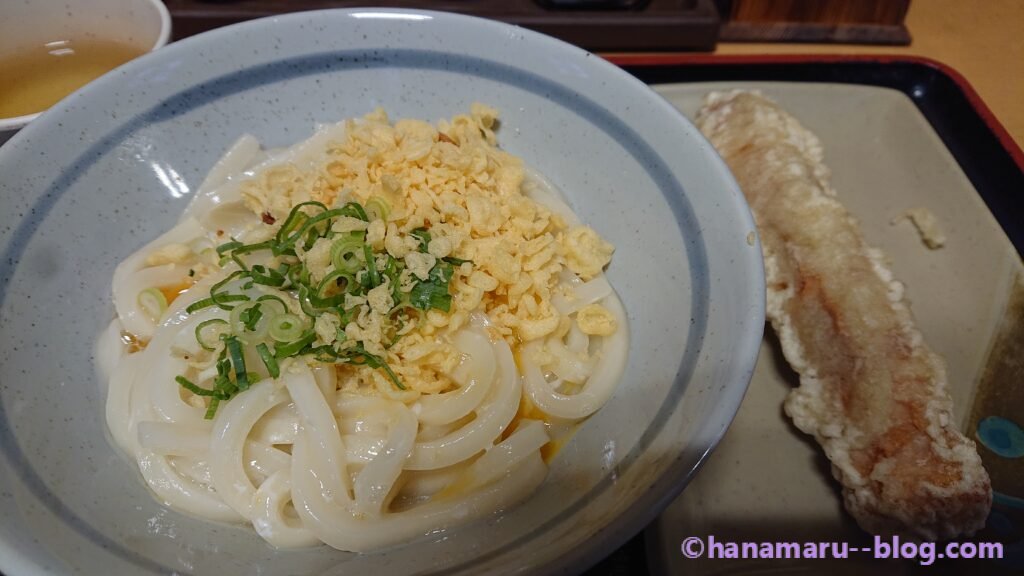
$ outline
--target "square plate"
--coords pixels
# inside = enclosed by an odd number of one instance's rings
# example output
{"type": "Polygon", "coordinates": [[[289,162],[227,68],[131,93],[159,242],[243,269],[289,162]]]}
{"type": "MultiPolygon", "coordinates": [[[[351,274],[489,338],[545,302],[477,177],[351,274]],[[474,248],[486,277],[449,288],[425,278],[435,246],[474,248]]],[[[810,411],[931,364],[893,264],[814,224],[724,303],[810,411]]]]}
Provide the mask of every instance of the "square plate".
{"type": "MultiPolygon", "coordinates": [[[[692,119],[704,95],[712,90],[758,89],[774,99],[821,139],[836,193],[860,223],[868,242],[885,250],[897,278],[904,282],[914,315],[927,343],[946,359],[956,421],[974,439],[980,418],[1024,413],[1024,394],[1009,394],[998,384],[1007,382],[1007,343],[1020,338],[1024,277],[1020,256],[961,166],[914,102],[905,93],[889,88],[853,84],[766,82],[702,82],[656,85],[656,90],[692,119]],[[936,215],[948,240],[938,251],[926,248],[909,222],[892,222],[907,210],[924,206],[936,215]]],[[[832,479],[828,462],[812,438],[796,429],[782,411],[783,398],[798,382],[769,329],[761,349],[757,368],[739,414],[716,451],[685,491],[646,532],[653,572],[700,574],[783,572],[858,574],[868,569],[888,574],[912,573],[936,567],[919,568],[915,562],[875,560],[863,552],[838,561],[685,559],[680,552],[680,541],[689,536],[714,536],[720,541],[844,541],[859,547],[871,542],[842,508],[838,484],[832,479]]],[[[1024,460],[1009,461],[978,445],[996,489],[1020,497],[1024,491],[1024,460]]],[[[949,570],[984,567],[989,572],[997,569],[991,562],[942,563],[949,570]]],[[[999,538],[991,527],[978,536],[980,541],[999,538]]]]}

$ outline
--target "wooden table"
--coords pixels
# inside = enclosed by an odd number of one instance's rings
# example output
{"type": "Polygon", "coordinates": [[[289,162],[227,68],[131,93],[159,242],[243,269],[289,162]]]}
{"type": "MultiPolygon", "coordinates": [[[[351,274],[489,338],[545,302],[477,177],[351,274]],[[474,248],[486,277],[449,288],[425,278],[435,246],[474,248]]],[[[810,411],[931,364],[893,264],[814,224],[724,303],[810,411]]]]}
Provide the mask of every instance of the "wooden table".
{"type": "Polygon", "coordinates": [[[732,55],[741,54],[892,54],[924,56],[946,63],[963,74],[985,101],[1019,146],[1024,147],[1024,0],[913,0],[907,18],[907,25],[913,38],[912,45],[904,47],[807,44],[720,44],[714,54],[732,55]]]}

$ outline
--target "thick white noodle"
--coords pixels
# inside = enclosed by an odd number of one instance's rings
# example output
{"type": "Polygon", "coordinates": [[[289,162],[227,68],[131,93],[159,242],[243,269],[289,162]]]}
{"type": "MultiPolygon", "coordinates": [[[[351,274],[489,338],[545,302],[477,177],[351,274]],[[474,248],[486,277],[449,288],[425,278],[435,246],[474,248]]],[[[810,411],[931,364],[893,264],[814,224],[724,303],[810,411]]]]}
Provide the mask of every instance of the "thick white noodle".
{"type": "Polygon", "coordinates": [[[495,482],[461,498],[431,500],[422,505],[369,520],[354,516],[348,507],[326,498],[320,480],[327,472],[324,467],[328,460],[314,448],[308,434],[300,434],[293,449],[292,474],[294,506],[307,527],[326,543],[338,549],[356,552],[364,552],[394,544],[476,519],[504,509],[528,496],[544,479],[547,469],[538,451],[525,459],[521,465],[495,482]]]}
{"type": "MultiPolygon", "coordinates": [[[[200,423],[204,422],[205,408],[201,406],[195,406],[182,399],[180,386],[175,380],[176,376],[184,374],[188,368],[185,359],[166,353],[182,335],[189,337],[194,341],[195,327],[201,322],[215,318],[226,319],[228,314],[218,308],[211,308],[192,315],[170,315],[163,323],[146,349],[140,353],[150,367],[150,371],[140,377],[147,382],[153,409],[166,421],[183,423],[187,422],[200,423]]],[[[192,289],[187,296],[182,294],[181,298],[195,298],[197,293],[192,289]]]]}
{"type": "Polygon", "coordinates": [[[260,153],[260,145],[257,139],[251,135],[245,134],[237,140],[211,169],[182,215],[182,220],[191,217],[200,218],[219,205],[237,201],[240,197],[237,190],[237,186],[228,188],[227,184],[232,180],[238,178],[260,153]]]}
{"type": "Polygon", "coordinates": [[[252,438],[268,444],[292,444],[299,430],[299,415],[293,403],[289,402],[278,405],[266,413],[252,430],[252,438]]]}
{"type": "Polygon", "coordinates": [[[557,375],[559,379],[574,382],[583,382],[589,377],[593,368],[593,362],[588,358],[582,358],[568,349],[564,342],[556,338],[546,340],[547,351],[555,358],[555,362],[551,365],[551,371],[557,375]]]}
{"type": "Polygon", "coordinates": [[[108,381],[120,362],[127,353],[127,345],[122,341],[121,328],[121,323],[115,318],[100,335],[94,347],[94,356],[96,360],[97,369],[103,390],[106,391],[108,381]]]}
{"type": "Polygon", "coordinates": [[[256,489],[247,475],[243,455],[245,442],[256,422],[270,409],[287,400],[288,395],[271,380],[267,379],[257,383],[244,393],[219,408],[216,416],[210,441],[210,464],[214,487],[223,500],[245,518],[251,517],[254,496],[256,489]]]}
{"type": "Polygon", "coordinates": [[[582,331],[578,326],[576,322],[572,322],[569,331],[566,337],[566,348],[571,352],[575,354],[583,354],[588,353],[590,345],[590,337],[582,331]]]}
{"type": "MultiPolygon", "coordinates": [[[[198,254],[231,236],[243,242],[261,242],[265,229],[251,226],[253,215],[242,205],[242,184],[267,169],[289,163],[301,168],[323,164],[329,142],[342,140],[345,123],[320,126],[311,139],[286,149],[264,152],[253,136],[242,136],[210,171],[175,227],[124,260],[114,272],[113,289],[117,319],[106,328],[96,345],[96,359],[106,385],[106,418],[113,442],[133,458],[152,492],[168,506],[212,521],[249,522],[269,544],[286,549],[324,543],[344,551],[370,551],[444,530],[505,509],[528,497],[543,481],[548,471],[540,451],[564,422],[573,423],[593,413],[608,400],[624,368],[628,345],[628,328],[623,307],[602,273],[585,283],[566,269],[557,279],[572,295],[551,300],[561,314],[572,315],[588,304],[602,302],[619,320],[619,329],[609,337],[589,337],[573,322],[563,336],[529,344],[517,360],[505,339],[491,339],[490,320],[482,310],[474,311],[463,330],[437,332],[462,354],[461,363],[448,375],[458,387],[436,395],[398,389],[385,378],[375,379],[375,386],[352,389],[338,369],[299,358],[280,361],[280,376],[273,379],[252,345],[243,349],[246,367],[261,379],[227,401],[221,402],[213,420],[205,420],[207,399],[184,391],[174,378],[181,375],[208,391],[217,377],[216,354],[207,354],[195,339],[195,329],[203,321],[229,318],[229,312],[213,306],[188,314],[187,306],[209,296],[210,287],[238,268],[233,264],[206,275],[174,299],[159,319],[149,318],[137,301],[142,289],[176,287],[188,282],[189,264],[146,265],[150,255],[170,244],[183,244],[198,254]],[[548,422],[515,418],[524,396],[549,417],[548,422]],[[545,345],[545,366],[535,365],[532,352],[545,345]],[[135,336],[138,345],[130,347],[122,340],[122,331],[135,336]]],[[[557,189],[541,176],[530,171],[523,192],[558,215],[571,227],[581,223],[557,189]]],[[[243,288],[238,280],[225,288],[255,298],[266,292],[294,302],[293,294],[262,286],[243,288]]],[[[291,201],[302,201],[309,192],[298,190],[291,201]]],[[[248,264],[261,263],[262,255],[252,255],[248,264]]]]}
{"type": "Polygon", "coordinates": [[[342,438],[346,451],[346,459],[350,464],[365,463],[370,462],[382,452],[387,441],[386,437],[380,436],[380,437],[363,434],[343,434],[342,438]]]}
{"type": "Polygon", "coordinates": [[[545,413],[558,418],[573,419],[585,418],[603,406],[611,396],[624,370],[628,352],[628,327],[624,309],[618,299],[614,295],[604,299],[604,304],[615,317],[618,323],[618,329],[610,336],[605,337],[598,360],[593,369],[590,377],[578,393],[569,395],[558,393],[545,379],[539,367],[532,361],[534,343],[528,344],[522,356],[522,366],[525,380],[524,389],[536,406],[545,413]]]}
{"type": "Polygon", "coordinates": [[[571,287],[574,295],[570,300],[557,293],[552,296],[552,304],[560,313],[568,315],[577,312],[584,307],[599,301],[611,295],[613,291],[604,274],[599,274],[586,282],[572,283],[571,287]]]}
{"type": "Polygon", "coordinates": [[[261,484],[255,495],[254,510],[252,522],[256,532],[269,543],[280,548],[307,547],[322,543],[315,534],[304,526],[298,518],[292,519],[285,516],[285,507],[291,500],[291,469],[283,469],[274,473],[261,484]]]}
{"type": "MultiPolygon", "coordinates": [[[[185,425],[162,422],[147,421],[139,423],[138,429],[139,443],[143,449],[165,456],[185,457],[205,464],[210,459],[209,448],[212,423],[208,421],[198,425],[185,425]]],[[[250,439],[246,441],[243,453],[244,462],[250,476],[254,474],[265,478],[280,470],[290,468],[290,455],[286,452],[268,444],[250,439]]]]}
{"type": "Polygon", "coordinates": [[[523,420],[515,431],[507,439],[487,450],[482,456],[467,467],[462,477],[454,482],[465,490],[472,490],[490,483],[509,473],[523,460],[537,453],[550,440],[542,422],[535,420],[523,420]]]}
{"type": "MultiPolygon", "coordinates": [[[[251,226],[253,213],[240,202],[233,202],[218,206],[205,214],[200,221],[208,230],[222,230],[225,237],[235,238],[242,241],[246,241],[246,233],[251,226]]],[[[250,258],[249,262],[263,264],[250,258]]]]}
{"type": "Polygon", "coordinates": [[[138,453],[138,441],[133,430],[133,413],[131,400],[133,384],[141,364],[141,354],[127,354],[117,365],[111,375],[108,386],[105,412],[108,428],[115,443],[126,453],[133,457],[138,453]]]}
{"type": "Polygon", "coordinates": [[[442,469],[414,472],[408,472],[402,477],[403,481],[396,499],[392,505],[401,508],[408,508],[416,504],[420,504],[454,484],[455,480],[464,472],[465,466],[455,466],[442,469]]]}
{"type": "Polygon", "coordinates": [[[337,393],[337,379],[334,367],[327,365],[311,368],[317,385],[324,397],[326,403],[330,406],[334,406],[337,393]]]}
{"type": "Polygon", "coordinates": [[[179,473],[183,478],[187,478],[200,485],[209,487],[212,483],[209,467],[208,460],[204,455],[203,459],[175,456],[168,457],[167,460],[175,471],[179,473]]]}
{"type": "Polygon", "coordinates": [[[291,455],[275,446],[260,442],[248,440],[243,451],[243,457],[250,475],[257,474],[265,479],[281,470],[290,468],[291,455]]]}
{"type": "Polygon", "coordinates": [[[427,442],[418,442],[404,467],[409,470],[424,470],[445,467],[466,460],[491,446],[496,438],[503,432],[517,412],[521,395],[521,385],[511,350],[503,339],[492,343],[498,366],[496,381],[492,384],[490,393],[482,405],[476,412],[476,417],[464,426],[441,438],[427,442]]]}
{"type": "MultiPolygon", "coordinates": [[[[312,438],[316,450],[325,460],[321,469],[324,474],[318,478],[327,498],[347,502],[351,500],[349,475],[347,471],[346,454],[337,422],[320,389],[317,385],[311,370],[301,361],[295,361],[281,377],[302,419],[302,428],[297,438],[312,438]]],[[[293,469],[295,465],[295,457],[293,452],[293,469]]]]}
{"type": "Polygon", "coordinates": [[[417,419],[405,405],[398,402],[391,402],[388,411],[389,428],[386,442],[373,459],[368,462],[358,474],[354,486],[354,503],[353,510],[358,513],[374,516],[379,516],[384,510],[385,501],[391,490],[414,446],[417,430],[417,419]]]}
{"type": "Polygon", "coordinates": [[[207,421],[201,425],[193,424],[185,425],[166,422],[147,421],[140,422],[137,428],[139,443],[142,448],[164,456],[184,456],[199,459],[207,459],[212,425],[207,421]]]}
{"type": "Polygon", "coordinates": [[[116,311],[123,328],[137,337],[147,340],[151,338],[156,324],[138,304],[138,295],[141,290],[156,286],[178,284],[186,272],[178,270],[175,277],[171,271],[175,265],[168,265],[143,269],[148,255],[171,243],[186,243],[202,235],[204,231],[196,220],[191,218],[185,220],[170,230],[131,255],[120,264],[115,270],[112,283],[113,298],[116,311]],[[140,271],[147,273],[140,277],[140,271]]]}
{"type": "Polygon", "coordinates": [[[452,375],[460,387],[455,390],[439,394],[421,396],[414,408],[417,412],[420,422],[427,425],[439,425],[451,423],[467,415],[477,408],[486,396],[492,384],[496,370],[496,361],[493,348],[484,335],[474,331],[462,330],[453,337],[453,345],[467,357],[452,375]]]}
{"type": "Polygon", "coordinates": [[[561,217],[568,226],[575,226],[580,224],[579,218],[568,205],[559,190],[543,176],[534,170],[526,169],[526,180],[523,187],[523,191],[529,198],[542,205],[561,217]]]}
{"type": "Polygon", "coordinates": [[[225,503],[214,490],[198,484],[192,480],[179,474],[171,465],[167,457],[143,450],[138,459],[138,464],[144,478],[154,493],[170,506],[210,520],[237,522],[246,519],[225,503]]]}

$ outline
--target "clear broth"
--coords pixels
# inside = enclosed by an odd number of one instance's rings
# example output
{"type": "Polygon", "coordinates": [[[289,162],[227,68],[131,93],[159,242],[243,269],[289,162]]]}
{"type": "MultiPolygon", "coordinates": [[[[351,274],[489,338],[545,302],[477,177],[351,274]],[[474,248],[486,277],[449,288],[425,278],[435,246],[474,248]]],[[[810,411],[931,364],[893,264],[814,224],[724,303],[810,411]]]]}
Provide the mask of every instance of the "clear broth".
{"type": "Polygon", "coordinates": [[[32,114],[45,110],[78,88],[122,64],[141,55],[145,51],[138,48],[114,42],[98,40],[60,40],[16,52],[0,58],[0,118],[9,118],[32,114]]]}

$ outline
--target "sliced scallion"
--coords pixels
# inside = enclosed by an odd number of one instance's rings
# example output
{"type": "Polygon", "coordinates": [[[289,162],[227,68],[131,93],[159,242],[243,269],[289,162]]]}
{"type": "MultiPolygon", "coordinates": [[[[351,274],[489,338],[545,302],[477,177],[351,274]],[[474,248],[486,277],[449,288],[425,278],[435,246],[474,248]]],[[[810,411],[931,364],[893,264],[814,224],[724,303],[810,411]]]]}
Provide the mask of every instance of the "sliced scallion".
{"type": "Polygon", "coordinates": [[[364,244],[363,246],[366,263],[368,271],[369,280],[371,288],[377,287],[380,283],[380,279],[376,265],[375,257],[369,244],[364,244]]]}
{"type": "Polygon", "coordinates": [[[211,400],[208,406],[205,414],[204,419],[209,420],[213,419],[219,405],[220,400],[214,396],[211,400]]]}
{"type": "Polygon", "coordinates": [[[309,330],[296,340],[291,342],[281,344],[275,347],[275,356],[279,359],[293,356],[299,353],[316,339],[316,334],[313,330],[309,330]]]}
{"type": "Polygon", "coordinates": [[[270,351],[266,343],[261,343],[256,346],[256,350],[266,367],[271,377],[277,379],[280,375],[280,370],[275,357],[270,351]]]}
{"type": "Polygon", "coordinates": [[[386,221],[391,211],[390,204],[384,199],[378,196],[374,196],[367,200],[365,207],[366,213],[370,221],[376,220],[378,219],[386,221]]]}
{"type": "Polygon", "coordinates": [[[272,317],[268,323],[268,331],[271,337],[275,340],[283,343],[292,342],[299,339],[302,335],[305,329],[304,325],[301,319],[294,315],[289,313],[285,313],[272,317]]]}
{"type": "MultiPolygon", "coordinates": [[[[186,312],[190,314],[197,311],[213,306],[217,304],[213,298],[207,298],[195,302],[186,308],[186,312]]],[[[227,294],[219,296],[219,301],[223,303],[246,301],[250,298],[244,295],[235,295],[227,294]]]]}
{"type": "Polygon", "coordinates": [[[239,278],[244,278],[248,277],[249,272],[245,270],[237,270],[212,286],[210,292],[213,303],[222,309],[227,310],[231,310],[236,307],[227,303],[234,301],[240,296],[249,301],[249,297],[244,295],[231,295],[223,291],[224,287],[229,283],[239,278]],[[233,296],[229,300],[228,296],[233,296]]]}
{"type": "Polygon", "coordinates": [[[159,321],[163,314],[167,310],[168,304],[165,296],[162,291],[157,288],[150,288],[139,292],[137,299],[139,305],[151,320],[155,322],[159,321]]]}
{"type": "Polygon", "coordinates": [[[176,376],[175,381],[184,388],[197,395],[202,396],[214,396],[215,391],[202,388],[198,386],[183,376],[176,376]]]}
{"type": "Polygon", "coordinates": [[[256,301],[260,303],[265,313],[272,317],[287,312],[288,309],[285,301],[278,296],[273,294],[266,294],[257,298],[256,301]]]}
{"type": "Polygon", "coordinates": [[[200,346],[206,350],[211,351],[215,350],[216,346],[212,343],[217,341],[222,335],[228,333],[228,323],[225,319],[216,318],[204,321],[197,325],[195,332],[195,337],[200,346]]]}
{"type": "Polygon", "coordinates": [[[233,337],[225,339],[226,345],[235,375],[235,382],[239,390],[246,390],[249,386],[249,381],[247,375],[245,362],[240,343],[238,339],[233,337]]]}
{"type": "Polygon", "coordinates": [[[331,246],[331,261],[335,269],[342,272],[353,274],[362,268],[364,264],[360,257],[366,253],[364,251],[365,243],[362,237],[354,234],[337,239],[331,246]]]}
{"type": "Polygon", "coordinates": [[[268,329],[268,323],[262,311],[260,302],[251,301],[236,306],[231,312],[229,321],[232,334],[236,336],[245,342],[252,344],[263,339],[268,329]]]}

